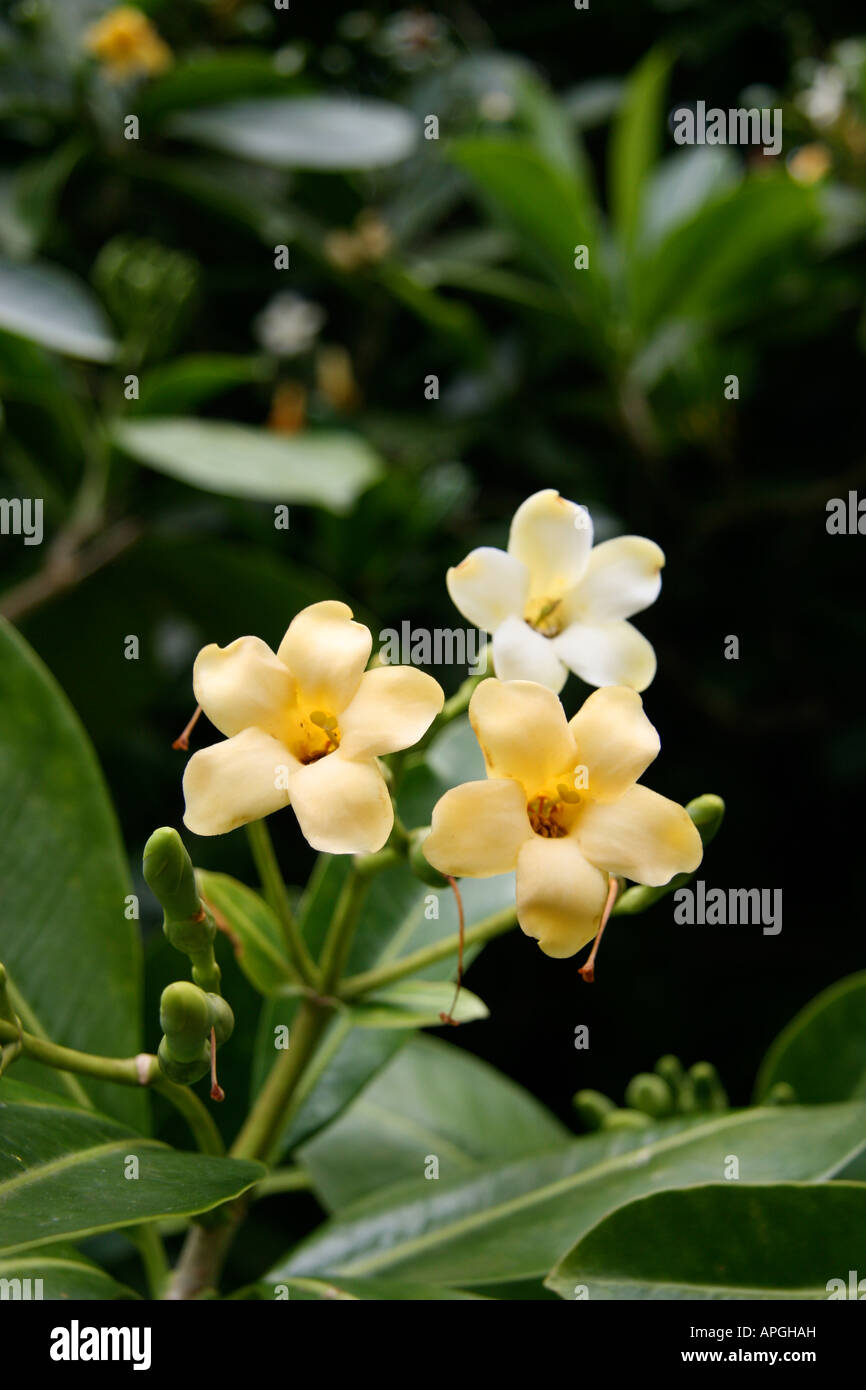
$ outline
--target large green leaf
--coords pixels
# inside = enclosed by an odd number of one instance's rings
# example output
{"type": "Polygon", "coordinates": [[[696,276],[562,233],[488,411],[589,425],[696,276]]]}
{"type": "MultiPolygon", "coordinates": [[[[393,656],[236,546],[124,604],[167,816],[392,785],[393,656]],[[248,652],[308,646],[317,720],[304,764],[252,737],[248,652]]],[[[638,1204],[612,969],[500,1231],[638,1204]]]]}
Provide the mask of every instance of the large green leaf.
{"type": "Polygon", "coordinates": [[[311,432],[288,437],[257,428],[220,421],[177,418],[117,420],[111,430],[114,443],[141,462],[165,474],[208,491],[275,502],[316,504],[338,513],[348,511],[359,494],[374,481],[382,467],[377,455],[358,435],[333,431],[311,432]]]}
{"type": "Polygon", "coordinates": [[[292,1301],[446,1301],[477,1300],[479,1295],[434,1285],[425,1285],[397,1280],[351,1279],[336,1276],[327,1280],[311,1279],[290,1279],[275,1282],[281,1284],[278,1292],[274,1284],[262,1283],[255,1288],[261,1298],[289,1297],[292,1301]]]}
{"type": "Polygon", "coordinates": [[[167,129],[176,136],[279,168],[301,168],[342,170],[375,168],[400,162],[412,152],[418,137],[418,122],[407,111],[390,103],[364,98],[314,96],[298,98],[270,98],[226,103],[179,114],[168,122],[167,129]]]}
{"type": "Polygon", "coordinates": [[[280,923],[267,903],[254,891],[226,874],[198,870],[197,879],[201,893],[211,908],[216,909],[218,924],[225,922],[239,967],[258,991],[264,995],[278,994],[294,986],[296,979],[287,955],[280,923]]]}
{"type": "Polygon", "coordinates": [[[136,415],[177,415],[191,410],[206,401],[236,387],[266,380],[273,369],[266,358],[233,354],[201,353],[177,358],[167,363],[148,368],[141,380],[140,399],[131,408],[136,415]]]}
{"type": "MultiPolygon", "coordinates": [[[[44,1031],[52,1040],[82,1050],[124,1056],[135,1055],[141,1048],[141,955],[137,924],[125,916],[130,885],[119,833],[98,765],[82,727],[53,678],[21,637],[8,624],[0,623],[0,787],[0,953],[22,1002],[21,1013],[28,1031],[44,1031]]],[[[93,1096],[104,1110],[141,1128],[148,1112],[143,1092],[77,1079],[70,1085],[80,1097],[93,1096]]],[[[52,1089],[61,1084],[58,1073],[19,1062],[15,1071],[52,1089]]]]}
{"type": "Polygon", "coordinates": [[[660,48],[649,52],[628,79],[619,113],[612,129],[610,147],[610,195],[614,223],[620,236],[627,244],[635,237],[648,177],[657,159],[664,131],[664,98],[670,63],[667,54],[660,48]]]}
{"type": "Polygon", "coordinates": [[[108,362],[115,356],[116,347],[108,321],[99,304],[85,285],[66,271],[49,264],[23,265],[0,259],[0,327],[64,354],[96,362],[108,362]]]}
{"type": "Polygon", "coordinates": [[[6,1288],[9,1292],[0,1294],[0,1298],[23,1297],[26,1290],[29,1297],[39,1296],[46,1300],[115,1300],[134,1299],[139,1296],[132,1290],[122,1285],[72,1246],[53,1245],[43,1249],[35,1249],[0,1259],[0,1289],[6,1288]],[[15,1285],[11,1281],[22,1281],[21,1285],[15,1285]]]}
{"type": "Polygon", "coordinates": [[[550,1149],[571,1139],[570,1133],[528,1093],[470,1053],[432,1038],[416,1037],[381,1072],[335,1123],[300,1150],[299,1161],[312,1177],[317,1193],[332,1211],[393,1183],[422,1175],[429,1154],[439,1159],[438,1180],[446,1183],[477,1171],[484,1161],[503,1161],[550,1149]]]}
{"type": "Polygon", "coordinates": [[[731,1155],[737,1155],[742,1181],[750,1183],[826,1179],[841,1173],[866,1146],[866,1104],[852,1103],[815,1110],[805,1107],[750,1110],[696,1125],[669,1121],[648,1130],[607,1132],[577,1140],[572,1145],[510,1165],[489,1166],[474,1177],[440,1190],[423,1179],[358,1203],[330,1221],[269,1273],[269,1278],[337,1272],[355,1277],[383,1276],[485,1289],[540,1279],[588,1229],[616,1208],[654,1191],[700,1184],[722,1177],[731,1155]]]}
{"type": "Polygon", "coordinates": [[[184,1216],[205,1211],[239,1195],[266,1173],[259,1163],[180,1152],[136,1134],[103,1115],[40,1103],[4,1103],[0,1081],[0,1255],[62,1240],[76,1240],[95,1233],[171,1216],[184,1216]]]}
{"type": "Polygon", "coordinates": [[[563,1298],[617,1299],[827,1299],[840,1279],[846,1296],[850,1271],[862,1266],[863,1232],[866,1227],[866,1185],[855,1183],[747,1185],[732,1181],[652,1194],[618,1209],[589,1231],[553,1270],[545,1283],[563,1298]]]}
{"type": "Polygon", "coordinates": [[[800,1103],[817,1103],[866,1098],[866,972],[861,972],[839,981],[823,991],[793,1018],[774,1041],[761,1064],[755,1087],[756,1101],[761,1102],[775,1084],[786,1083],[792,1086],[800,1103]]]}

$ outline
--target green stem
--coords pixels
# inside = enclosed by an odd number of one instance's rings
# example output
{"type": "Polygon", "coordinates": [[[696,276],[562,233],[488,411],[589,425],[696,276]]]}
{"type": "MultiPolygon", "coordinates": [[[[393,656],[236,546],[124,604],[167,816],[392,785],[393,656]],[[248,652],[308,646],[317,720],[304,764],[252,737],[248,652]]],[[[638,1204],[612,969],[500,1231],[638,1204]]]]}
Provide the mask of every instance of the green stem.
{"type": "MultiPolygon", "coordinates": [[[[156,1056],[144,1053],[125,1059],[106,1057],[82,1052],[53,1043],[23,1031],[20,1035],[24,1055],[35,1061],[64,1073],[71,1073],[126,1086],[146,1086],[163,1095],[179,1112],[187,1122],[200,1150],[205,1153],[220,1154],[224,1152],[223,1143],[212,1117],[197,1095],[188,1088],[169,1081],[161,1071],[156,1056]]],[[[14,1025],[0,1018],[0,1042],[14,1042],[19,1036],[14,1025]]],[[[93,1102],[86,1096],[87,1107],[93,1108],[93,1102]]]]}
{"type": "Polygon", "coordinates": [[[369,879],[384,863],[380,853],[362,857],[355,860],[348,878],[342,889],[321,955],[320,966],[323,992],[326,996],[333,991],[340,980],[357,923],[369,879]]]}
{"type": "MultiPolygon", "coordinates": [[[[459,946],[459,935],[455,934],[391,963],[377,967],[347,979],[338,990],[339,998],[346,1000],[370,993],[409,976],[419,973],[429,966],[457,953],[459,946]]],[[[515,909],[511,907],[486,918],[466,930],[464,940],[464,949],[485,943],[510,930],[516,923],[515,909]]]]}
{"type": "Polygon", "coordinates": [[[149,1292],[153,1299],[159,1299],[170,1274],[170,1268],[161,1236],[155,1223],[148,1222],[130,1229],[128,1233],[139,1252],[146,1275],[149,1292]]]}
{"type": "Polygon", "coordinates": [[[286,1192],[307,1191],[312,1189],[312,1182],[308,1174],[299,1167],[290,1166],[277,1169],[256,1185],[252,1194],[254,1200],[286,1192]]]}
{"type": "Polygon", "coordinates": [[[288,1116],[288,1107],[303,1074],[331,1017],[331,1009],[326,1005],[305,997],[301,1004],[291,1030],[290,1045],[274,1064],[230,1151],[231,1157],[267,1160],[278,1142],[288,1116]]]}
{"type": "Polygon", "coordinates": [[[248,839],[265,898],[278,918],[283,930],[287,951],[299,977],[310,986],[317,987],[319,982],[317,968],[309,952],[293,912],[287,890],[279,866],[269,831],[264,820],[251,822],[247,827],[248,839]]]}

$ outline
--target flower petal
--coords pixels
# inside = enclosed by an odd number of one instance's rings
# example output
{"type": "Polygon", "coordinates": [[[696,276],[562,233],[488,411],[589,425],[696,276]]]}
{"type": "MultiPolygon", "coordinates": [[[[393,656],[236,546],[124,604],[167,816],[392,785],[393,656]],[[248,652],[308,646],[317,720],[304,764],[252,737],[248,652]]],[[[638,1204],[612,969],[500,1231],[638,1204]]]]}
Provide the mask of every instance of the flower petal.
{"type": "Polygon", "coordinates": [[[655,676],[656,660],[652,644],[628,622],[622,620],[596,625],[573,623],[551,641],[556,655],[572,671],[589,684],[597,686],[625,685],[642,692],[655,676]]]}
{"type": "Polygon", "coordinates": [[[356,693],[340,719],[341,740],[340,751],[346,758],[369,757],[411,747],[426,731],[443,706],[444,694],[438,682],[425,672],[406,666],[385,666],[363,673],[356,693]]]}
{"type": "Polygon", "coordinates": [[[517,913],[519,923],[524,933],[537,939],[543,953],[556,958],[571,957],[594,937],[599,927],[608,892],[608,876],[587,861],[573,838],[547,839],[534,836],[520,850],[517,866],[517,913]]]}
{"type": "Polygon", "coordinates": [[[302,697],[310,706],[335,715],[342,712],[355,694],[372,648],[372,638],[369,630],[362,624],[352,621],[352,610],[342,602],[330,600],[310,605],[293,619],[278,649],[278,655],[295,677],[302,697]]]}
{"type": "Polygon", "coordinates": [[[423,854],[439,872],[457,877],[465,876],[481,878],[513,871],[520,847],[531,834],[526,808],[526,797],[520,785],[514,781],[496,779],[466,783],[446,791],[433,810],[431,831],[424,843],[423,854]]]}
{"type": "Polygon", "coordinates": [[[279,738],[285,730],[287,712],[295,701],[295,683],[287,668],[262,640],[251,635],[237,639],[224,648],[212,643],[198,652],[193,669],[193,687],[197,700],[210,720],[223,734],[230,736],[250,727],[257,727],[279,738]]]}
{"type": "Polygon", "coordinates": [[[502,681],[487,678],[476,688],[469,705],[469,718],[485,758],[488,774],[492,777],[513,779],[520,782],[529,797],[577,763],[576,746],[559,699],[547,687],[531,681],[502,681]]]}
{"type": "Polygon", "coordinates": [[[345,758],[337,751],[301,768],[290,778],[289,793],[303,835],[314,849],[329,853],[346,854],[374,852],[382,848],[389,836],[393,825],[393,807],[384,779],[374,761],[353,761],[345,758]]]}
{"type": "Polygon", "coordinates": [[[593,625],[627,618],[649,607],[657,599],[661,586],[661,571],[665,562],[664,552],[652,540],[635,536],[621,536],[601,543],[591,551],[586,569],[578,585],[565,600],[564,607],[569,620],[580,620],[593,625]]]}
{"type": "Polygon", "coordinates": [[[556,693],[562,689],[568,674],[566,667],[558,658],[550,638],[543,636],[520,618],[510,616],[497,628],[492,641],[493,667],[500,680],[528,680],[537,681],[556,693]]]}
{"type": "Polygon", "coordinates": [[[259,728],[248,728],[230,738],[195,753],[186,766],[183,781],[185,801],[184,824],[195,834],[206,836],[224,834],[246,823],[262,818],[288,804],[289,796],[286,786],[292,772],[300,766],[286,747],[259,728]]]}
{"type": "Polygon", "coordinates": [[[614,802],[634,784],[658,754],[660,747],[659,735],[645,714],[640,696],[631,688],[620,686],[609,686],[592,693],[569,724],[577,745],[577,763],[587,769],[587,789],[591,801],[614,802]]]}
{"type": "Polygon", "coordinates": [[[683,807],[643,786],[635,785],[616,801],[608,804],[589,803],[579,816],[573,833],[582,851],[590,862],[609,872],[649,886],[659,886],[667,883],[677,873],[695,871],[702,858],[702,843],[697,829],[683,807]]]}
{"type": "Polygon", "coordinates": [[[553,489],[545,489],[534,494],[521,504],[512,519],[507,552],[527,566],[530,581],[529,598],[558,598],[574,587],[585,571],[592,544],[593,529],[590,516],[586,509],[564,499],[553,489]]]}
{"type": "Polygon", "coordinates": [[[529,575],[527,569],[518,559],[504,551],[491,547],[481,547],[474,550],[458,565],[449,569],[446,575],[447,588],[453,602],[462,615],[471,623],[485,631],[494,632],[505,619],[512,615],[523,615],[529,591],[529,575]]]}

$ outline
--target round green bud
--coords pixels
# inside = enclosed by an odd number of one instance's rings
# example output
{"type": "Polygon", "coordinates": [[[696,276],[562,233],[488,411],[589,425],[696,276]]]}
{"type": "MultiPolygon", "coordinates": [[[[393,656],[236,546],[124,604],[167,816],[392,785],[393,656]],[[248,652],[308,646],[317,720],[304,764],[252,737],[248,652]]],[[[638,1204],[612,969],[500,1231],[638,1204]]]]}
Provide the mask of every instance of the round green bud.
{"type": "Polygon", "coordinates": [[[596,1130],[601,1127],[606,1116],[616,1110],[616,1105],[613,1101],[602,1093],[589,1089],[578,1091],[574,1096],[572,1102],[587,1129],[596,1130]]]}
{"type": "Polygon", "coordinates": [[[762,1105],[775,1106],[798,1104],[798,1099],[795,1089],[788,1082],[779,1082],[772,1086],[762,1101],[762,1105]]]}
{"type": "Polygon", "coordinates": [[[182,921],[195,918],[201,913],[201,903],[196,885],[192,862],[177,831],[169,827],[161,827],[151,835],[144,849],[143,864],[144,877],[163,908],[167,919],[182,921]]]}
{"type": "Polygon", "coordinates": [[[729,1108],[728,1098],[715,1067],[707,1062],[699,1062],[692,1066],[689,1073],[694,1086],[696,1109],[704,1111],[723,1111],[729,1108]]]}
{"type": "Polygon", "coordinates": [[[675,1109],[674,1097],[670,1087],[660,1076],[649,1073],[639,1073],[629,1081],[625,1094],[626,1106],[657,1119],[671,1115],[675,1109]]]}
{"type": "Polygon", "coordinates": [[[685,808],[700,834],[703,845],[707,846],[715,836],[721,826],[725,811],[725,804],[721,797],[714,794],[704,794],[689,802],[685,808]]]}
{"type": "Polygon", "coordinates": [[[203,1043],[209,1036],[211,1026],[212,1012],[208,996],[192,982],[178,981],[166,987],[162,994],[160,1004],[160,1024],[168,1042],[171,1055],[176,1061],[183,1062],[192,1061],[198,1057],[203,1043]]]}
{"type": "Polygon", "coordinates": [[[603,1131],[621,1129],[642,1129],[650,1126],[651,1120],[645,1113],[630,1109],[615,1109],[604,1117],[601,1127],[603,1131]]]}
{"type": "Polygon", "coordinates": [[[190,1085],[199,1080],[210,1071],[210,1046],[206,1043],[201,1044],[195,1059],[179,1060],[173,1054],[168,1039],[164,1036],[160,1043],[157,1056],[161,1070],[169,1079],[180,1084],[190,1085]]]}
{"type": "Polygon", "coordinates": [[[230,1038],[234,1028],[234,1017],[233,1012],[228,1003],[219,995],[210,992],[206,997],[208,1001],[210,1012],[210,1024],[213,1028],[217,1046],[221,1046],[230,1038]]]}
{"type": "Polygon", "coordinates": [[[449,880],[432,866],[426,858],[423,851],[423,846],[430,833],[431,826],[418,827],[410,833],[409,840],[408,862],[411,870],[415,876],[428,885],[436,888],[449,887],[449,880]]]}
{"type": "Polygon", "coordinates": [[[667,1054],[656,1061],[654,1072],[667,1083],[674,1097],[676,1112],[683,1114],[691,1113],[695,1108],[694,1089],[692,1080],[684,1068],[679,1058],[671,1054],[667,1054]]]}

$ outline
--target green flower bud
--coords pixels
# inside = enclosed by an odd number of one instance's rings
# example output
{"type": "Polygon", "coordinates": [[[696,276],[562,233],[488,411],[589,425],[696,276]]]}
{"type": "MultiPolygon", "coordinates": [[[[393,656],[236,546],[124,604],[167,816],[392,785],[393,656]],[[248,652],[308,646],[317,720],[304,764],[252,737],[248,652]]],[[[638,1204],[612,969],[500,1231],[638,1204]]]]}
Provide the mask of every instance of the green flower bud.
{"type": "Polygon", "coordinates": [[[161,827],[151,835],[144,849],[143,870],[146,881],[164,909],[166,919],[181,922],[196,918],[201,914],[202,906],[196,884],[192,862],[177,831],[169,827],[161,827]]]}
{"type": "Polygon", "coordinates": [[[423,851],[423,845],[430,833],[431,826],[418,827],[410,833],[408,860],[410,868],[414,875],[423,882],[435,888],[449,887],[449,880],[432,866],[426,858],[423,851]]]}
{"type": "Polygon", "coordinates": [[[199,1056],[203,1044],[209,1037],[213,1015],[209,996],[194,984],[186,981],[179,981],[168,985],[162,994],[160,1004],[160,1024],[164,1032],[169,1052],[173,1060],[184,1063],[193,1061],[199,1056]]]}
{"type": "Polygon", "coordinates": [[[233,1012],[227,1002],[219,995],[209,992],[206,997],[208,1002],[210,1014],[210,1026],[213,1027],[217,1046],[220,1046],[230,1038],[233,1031],[235,1022],[233,1012]]]}
{"type": "Polygon", "coordinates": [[[690,1067],[690,1075],[694,1084],[696,1108],[703,1111],[723,1111],[729,1108],[728,1098],[715,1067],[707,1062],[699,1062],[690,1067]]]}
{"type": "Polygon", "coordinates": [[[714,794],[704,794],[689,802],[685,808],[700,834],[704,848],[709,844],[718,832],[725,814],[725,804],[721,797],[714,794]]]}
{"type": "Polygon", "coordinates": [[[663,1118],[672,1114],[675,1107],[674,1096],[666,1081],[657,1075],[649,1073],[639,1073],[631,1079],[626,1089],[625,1096],[626,1106],[655,1118],[663,1118]]]}
{"type": "Polygon", "coordinates": [[[642,1129],[650,1126],[651,1120],[645,1113],[631,1109],[615,1109],[604,1117],[601,1127],[603,1131],[621,1129],[642,1129]]]}
{"type": "Polygon", "coordinates": [[[612,1100],[600,1092],[589,1089],[578,1091],[574,1096],[572,1102],[587,1129],[594,1130],[601,1128],[606,1116],[616,1110],[616,1105],[612,1100]]]}
{"type": "Polygon", "coordinates": [[[187,1061],[180,1061],[173,1056],[168,1039],[164,1037],[161,1041],[158,1050],[158,1059],[161,1070],[169,1079],[178,1083],[188,1085],[198,1081],[210,1071],[210,1048],[208,1043],[202,1043],[195,1058],[187,1061]]]}
{"type": "Polygon", "coordinates": [[[787,1082],[774,1083],[761,1103],[768,1106],[776,1106],[798,1104],[798,1099],[795,1089],[787,1082]]]}
{"type": "Polygon", "coordinates": [[[695,1108],[694,1085],[692,1080],[677,1057],[671,1054],[667,1054],[656,1061],[654,1072],[667,1083],[674,1097],[676,1112],[682,1114],[691,1113],[695,1108]]]}

